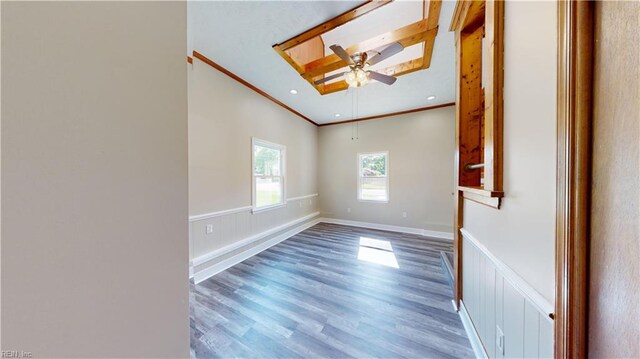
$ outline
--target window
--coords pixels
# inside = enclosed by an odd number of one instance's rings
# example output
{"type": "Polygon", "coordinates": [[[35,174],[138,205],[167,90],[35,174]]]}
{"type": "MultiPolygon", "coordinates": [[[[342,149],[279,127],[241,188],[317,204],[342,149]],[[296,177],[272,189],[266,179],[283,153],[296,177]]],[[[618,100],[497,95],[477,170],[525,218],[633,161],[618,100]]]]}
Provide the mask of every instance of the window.
{"type": "Polygon", "coordinates": [[[285,157],[286,147],[284,146],[253,138],[252,145],[253,199],[253,212],[283,206],[285,202],[285,157]]]}
{"type": "Polygon", "coordinates": [[[389,198],[388,173],[388,152],[378,152],[374,153],[362,153],[358,154],[358,200],[363,201],[384,202],[388,202],[389,198]]]}

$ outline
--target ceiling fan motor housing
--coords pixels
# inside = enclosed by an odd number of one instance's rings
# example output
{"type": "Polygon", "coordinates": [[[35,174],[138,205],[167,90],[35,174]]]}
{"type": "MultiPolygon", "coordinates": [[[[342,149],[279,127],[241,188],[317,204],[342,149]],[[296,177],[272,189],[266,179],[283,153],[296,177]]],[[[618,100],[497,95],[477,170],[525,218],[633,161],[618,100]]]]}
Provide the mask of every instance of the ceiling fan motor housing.
{"type": "Polygon", "coordinates": [[[357,52],[350,56],[351,57],[354,63],[354,65],[350,67],[355,68],[363,68],[367,60],[368,56],[366,52],[357,52]]]}

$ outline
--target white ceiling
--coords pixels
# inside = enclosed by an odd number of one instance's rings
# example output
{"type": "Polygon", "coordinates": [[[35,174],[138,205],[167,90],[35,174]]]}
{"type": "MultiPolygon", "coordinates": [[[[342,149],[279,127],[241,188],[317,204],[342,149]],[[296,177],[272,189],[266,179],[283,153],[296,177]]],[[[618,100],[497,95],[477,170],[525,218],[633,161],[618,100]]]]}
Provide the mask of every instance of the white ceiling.
{"type": "MultiPolygon", "coordinates": [[[[446,103],[454,102],[455,48],[453,33],[447,31],[455,3],[451,1],[443,1],[440,17],[440,28],[436,39],[430,68],[402,76],[391,86],[373,82],[357,90],[357,106],[354,105],[353,89],[322,96],[273,50],[272,46],[299,34],[362,3],[351,1],[189,1],[188,6],[188,34],[189,54],[193,49],[197,51],[299,112],[318,123],[324,123],[347,120],[353,117],[365,117],[446,103]],[[426,100],[429,95],[435,95],[437,99],[430,101],[426,100]],[[298,95],[289,94],[290,89],[297,89],[298,95]]],[[[389,6],[413,12],[406,17],[414,17],[415,2],[404,4],[389,4],[363,17],[371,16],[389,6]]],[[[377,18],[380,26],[370,27],[370,31],[390,26],[398,17],[381,14],[377,18]]],[[[325,41],[346,38],[337,31],[335,37],[325,36],[325,41]]],[[[387,60],[384,65],[394,65],[387,60]]],[[[343,48],[352,45],[342,43],[343,48]]],[[[366,37],[377,36],[377,32],[366,37]]]]}

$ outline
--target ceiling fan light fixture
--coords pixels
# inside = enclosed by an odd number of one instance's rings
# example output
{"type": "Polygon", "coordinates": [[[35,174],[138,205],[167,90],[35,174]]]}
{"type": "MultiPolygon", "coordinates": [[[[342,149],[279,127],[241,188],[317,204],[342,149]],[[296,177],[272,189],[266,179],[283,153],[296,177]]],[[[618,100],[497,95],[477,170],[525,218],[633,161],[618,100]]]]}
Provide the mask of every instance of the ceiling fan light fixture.
{"type": "Polygon", "coordinates": [[[354,72],[352,71],[350,71],[345,74],[345,80],[350,87],[352,87],[355,85],[356,81],[356,76],[354,72]]]}
{"type": "Polygon", "coordinates": [[[369,79],[367,73],[363,69],[359,68],[355,68],[345,74],[345,80],[350,87],[360,87],[366,84],[369,79]]]}
{"type": "Polygon", "coordinates": [[[357,69],[356,72],[356,78],[358,81],[359,82],[363,83],[367,82],[368,78],[367,74],[361,69],[357,69]]]}

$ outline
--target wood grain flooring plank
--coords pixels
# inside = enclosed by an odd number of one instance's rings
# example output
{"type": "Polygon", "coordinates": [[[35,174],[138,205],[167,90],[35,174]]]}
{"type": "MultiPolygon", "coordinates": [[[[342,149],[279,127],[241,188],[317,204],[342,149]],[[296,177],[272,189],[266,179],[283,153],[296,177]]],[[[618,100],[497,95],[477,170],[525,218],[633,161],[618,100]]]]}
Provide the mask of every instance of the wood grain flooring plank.
{"type": "Polygon", "coordinates": [[[441,252],[451,252],[452,241],[413,235],[323,223],[314,226],[196,285],[191,284],[190,303],[191,355],[197,358],[447,358],[472,357],[473,353],[459,318],[451,306],[452,292],[441,266],[441,252]],[[369,253],[395,258],[398,268],[357,259],[362,248],[369,253]]]}
{"type": "Polygon", "coordinates": [[[396,351],[389,349],[394,344],[387,341],[382,341],[377,338],[372,338],[364,339],[360,336],[356,335],[357,331],[345,331],[332,325],[327,324],[323,330],[322,333],[332,337],[348,346],[364,352],[371,357],[382,358],[395,358],[403,356],[403,351],[396,348],[396,351]]]}

